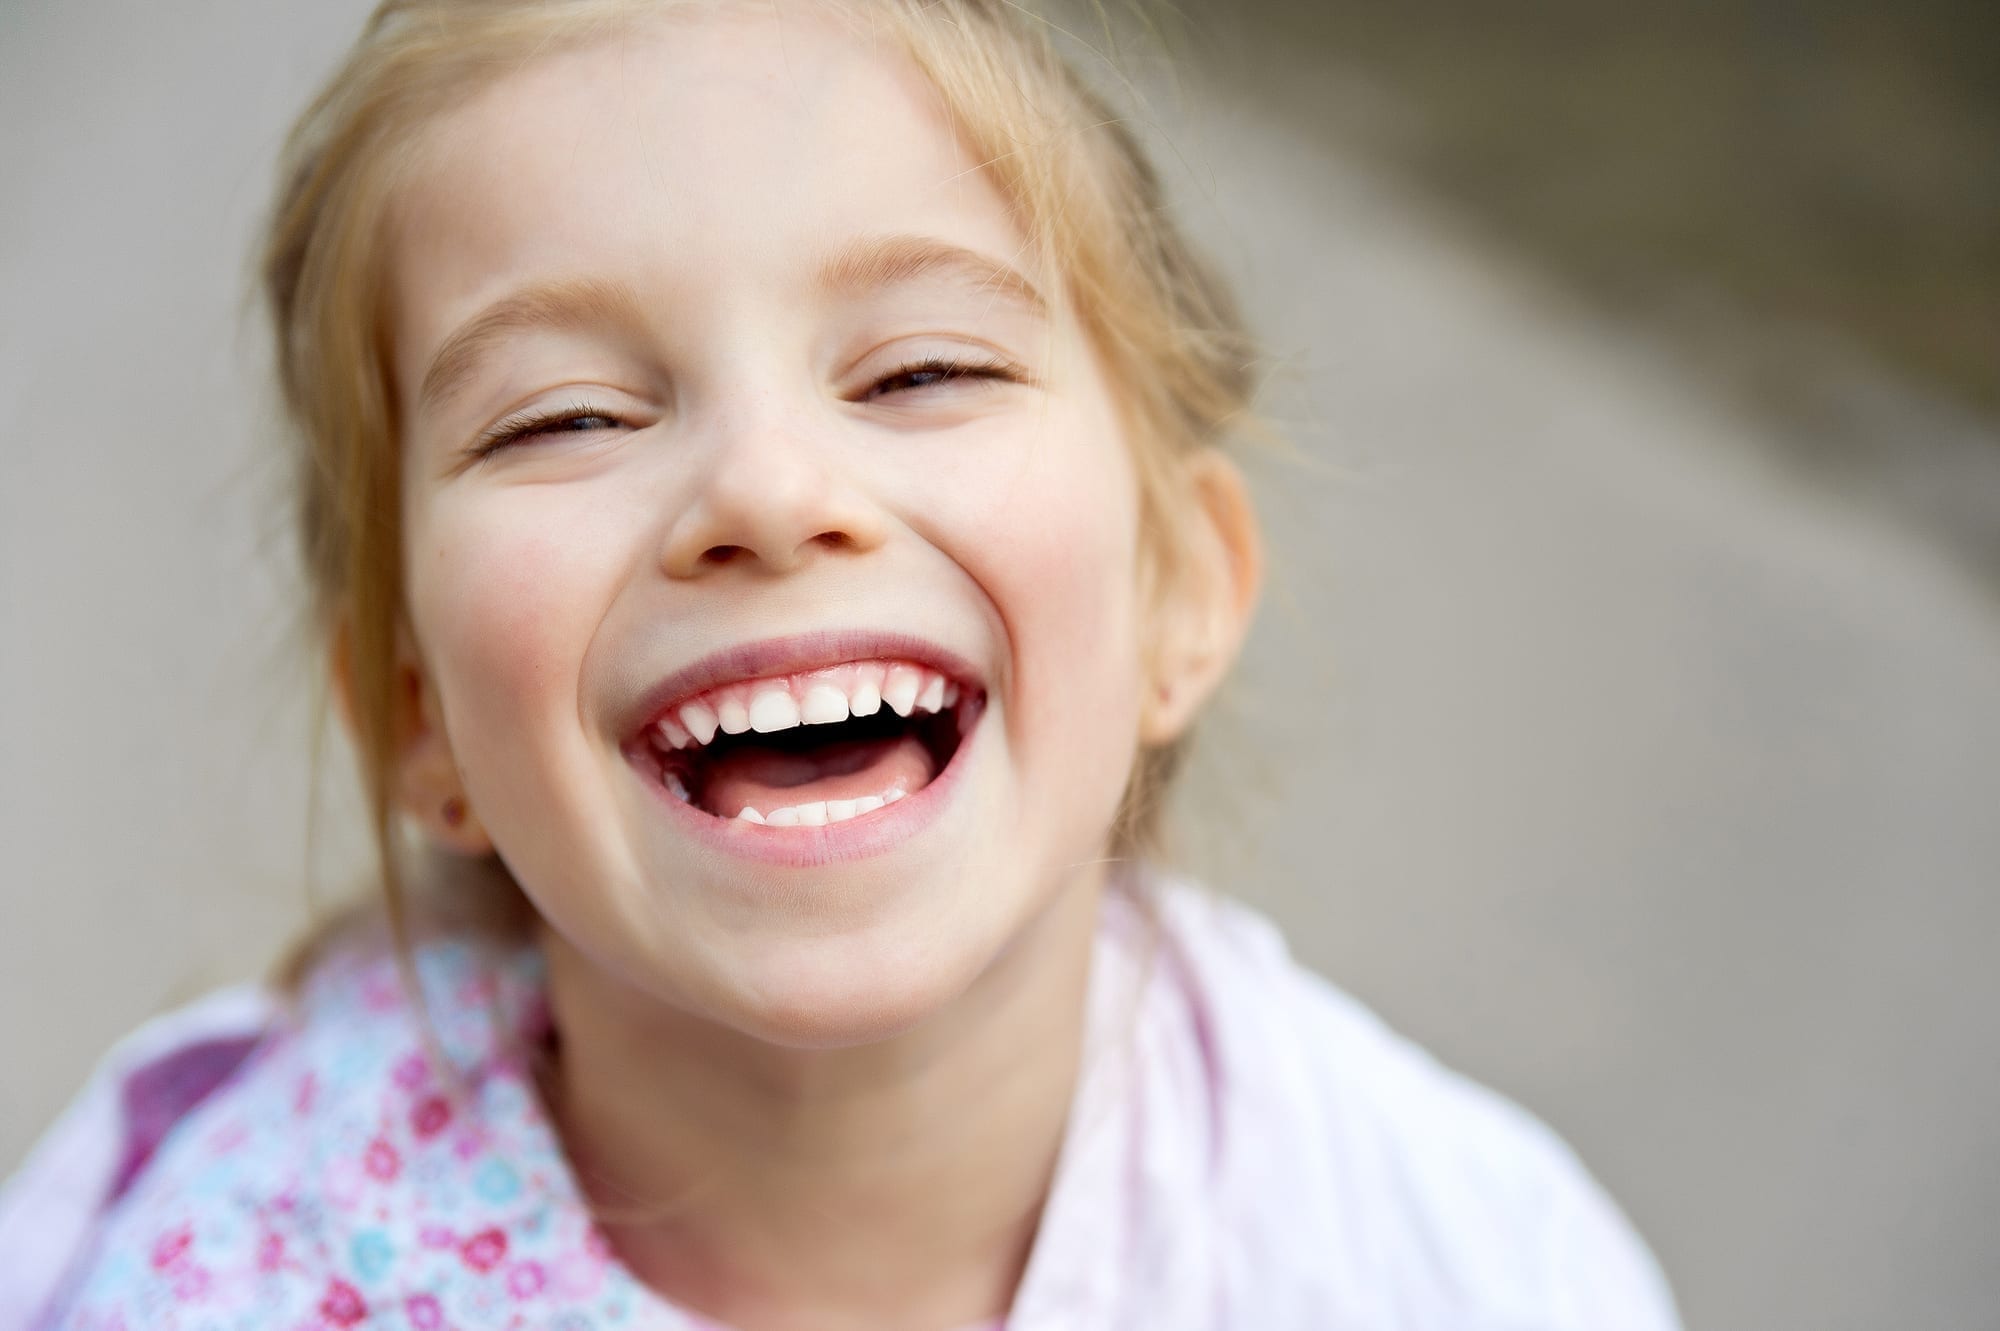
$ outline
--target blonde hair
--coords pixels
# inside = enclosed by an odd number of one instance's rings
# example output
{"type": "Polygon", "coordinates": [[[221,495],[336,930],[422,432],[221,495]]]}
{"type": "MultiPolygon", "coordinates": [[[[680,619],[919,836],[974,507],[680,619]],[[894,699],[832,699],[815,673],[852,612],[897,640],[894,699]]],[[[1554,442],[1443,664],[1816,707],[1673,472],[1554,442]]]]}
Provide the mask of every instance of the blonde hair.
{"type": "MultiPolygon", "coordinates": [[[[397,649],[404,622],[398,432],[386,334],[384,222],[423,127],[468,90],[545,51],[604,38],[625,22],[673,11],[729,7],[736,0],[384,0],[352,50],[288,137],[261,267],[284,402],[299,434],[298,513],[315,626],[337,659],[392,927],[403,933],[405,877],[397,847],[395,771],[406,700],[398,694],[397,649]]],[[[1166,214],[1160,184],[1134,135],[1060,56],[1051,24],[1027,18],[1012,0],[823,0],[819,7],[896,41],[933,85],[968,148],[990,174],[1090,338],[1119,397],[1141,491],[1141,589],[1149,604],[1182,573],[1188,496],[1175,463],[1248,422],[1251,348],[1230,295],[1166,214]]],[[[1182,759],[1180,742],[1141,753],[1113,830],[1112,852],[1122,857],[1158,852],[1160,802],[1182,759]]]]}

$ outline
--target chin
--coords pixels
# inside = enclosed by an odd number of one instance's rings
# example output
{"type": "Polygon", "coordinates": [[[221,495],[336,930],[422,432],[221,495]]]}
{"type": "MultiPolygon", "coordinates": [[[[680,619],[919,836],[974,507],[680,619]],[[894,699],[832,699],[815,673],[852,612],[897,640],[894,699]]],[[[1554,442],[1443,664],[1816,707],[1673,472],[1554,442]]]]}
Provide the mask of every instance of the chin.
{"type": "Polygon", "coordinates": [[[971,939],[938,940],[934,934],[923,934],[921,943],[908,935],[888,937],[824,937],[762,948],[733,967],[726,996],[712,1015],[746,1035],[780,1047],[803,1049],[837,1049],[887,1041],[915,1030],[962,999],[989,966],[996,950],[971,939]]]}

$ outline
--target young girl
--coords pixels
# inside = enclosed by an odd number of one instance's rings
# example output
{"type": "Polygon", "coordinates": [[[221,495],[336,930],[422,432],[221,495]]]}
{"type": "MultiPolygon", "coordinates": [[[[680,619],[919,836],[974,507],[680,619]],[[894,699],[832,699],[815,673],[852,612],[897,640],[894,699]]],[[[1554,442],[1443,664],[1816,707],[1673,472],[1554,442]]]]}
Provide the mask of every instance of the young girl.
{"type": "Polygon", "coordinates": [[[1070,1329],[1669,1328],[1674,1313],[1651,1259],[1561,1144],[1516,1109],[1440,1069],[1288,958],[1268,924],[1145,867],[1181,744],[1241,642],[1261,576],[1256,520],[1222,444],[1246,413],[1246,347],[1226,297],[1172,226],[1133,141],[1053,54],[1047,29],[1002,0],[742,4],[695,0],[388,0],[293,138],[265,264],[285,392],[305,441],[301,512],[319,620],[372,801],[388,897],[381,918],[319,939],[281,994],[238,990],[163,1020],[117,1051],[0,1203],[0,1322],[41,1327],[1070,1329]],[[422,883],[404,869],[406,826],[439,853],[422,883]]]}

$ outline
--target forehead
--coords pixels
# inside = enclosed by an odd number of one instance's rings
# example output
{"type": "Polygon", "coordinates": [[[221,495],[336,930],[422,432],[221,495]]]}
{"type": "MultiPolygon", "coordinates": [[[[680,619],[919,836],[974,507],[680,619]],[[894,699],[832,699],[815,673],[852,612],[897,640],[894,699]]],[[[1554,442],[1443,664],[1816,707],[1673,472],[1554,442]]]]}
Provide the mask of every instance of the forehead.
{"type": "Polygon", "coordinates": [[[392,307],[404,349],[428,346],[471,312],[529,281],[556,276],[604,277],[689,302],[717,293],[793,298],[806,275],[862,235],[930,235],[1026,268],[1023,240],[998,190],[951,129],[941,101],[916,67],[887,40],[864,40],[820,16],[714,11],[622,29],[618,35],[536,59],[487,84],[423,130],[392,219],[392,307]]]}

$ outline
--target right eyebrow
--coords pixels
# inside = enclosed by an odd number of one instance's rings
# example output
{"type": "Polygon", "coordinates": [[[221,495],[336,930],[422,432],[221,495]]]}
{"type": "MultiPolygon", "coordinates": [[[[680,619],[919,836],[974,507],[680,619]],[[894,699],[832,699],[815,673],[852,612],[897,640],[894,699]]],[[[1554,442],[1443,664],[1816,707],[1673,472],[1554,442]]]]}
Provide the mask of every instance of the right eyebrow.
{"type": "Polygon", "coordinates": [[[832,255],[821,269],[816,282],[821,291],[863,292],[929,279],[956,283],[972,290],[1011,299],[1038,317],[1048,317],[1049,304],[1028,277],[1001,260],[935,237],[916,234],[859,237],[832,255]]]}
{"type": "Polygon", "coordinates": [[[446,338],[428,364],[417,398],[419,404],[442,405],[463,390],[482,359],[511,334],[534,329],[573,329],[606,324],[629,328],[644,322],[637,304],[626,287],[600,280],[584,278],[539,282],[499,299],[463,323],[446,338]]]}

